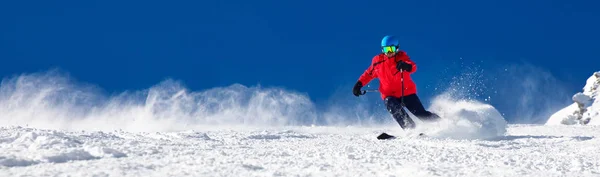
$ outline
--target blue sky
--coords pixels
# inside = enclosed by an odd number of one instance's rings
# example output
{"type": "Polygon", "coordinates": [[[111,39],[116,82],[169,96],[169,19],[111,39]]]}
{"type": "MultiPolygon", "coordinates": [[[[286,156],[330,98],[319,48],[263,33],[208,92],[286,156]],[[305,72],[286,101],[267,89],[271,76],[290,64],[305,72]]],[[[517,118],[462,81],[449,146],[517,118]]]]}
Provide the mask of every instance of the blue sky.
{"type": "MultiPolygon", "coordinates": [[[[308,94],[315,102],[323,104],[339,91],[347,89],[347,96],[351,96],[351,88],[358,77],[368,66],[372,57],[378,53],[380,38],[387,34],[399,36],[401,46],[419,66],[419,71],[413,75],[420,93],[425,100],[440,92],[436,89],[450,81],[446,78],[461,75],[462,66],[486,71],[485,79],[499,78],[508,82],[488,84],[502,94],[491,95],[505,100],[491,103],[509,116],[516,113],[510,102],[520,97],[510,81],[518,82],[520,75],[535,71],[547,71],[570,94],[580,90],[592,72],[600,70],[600,59],[597,53],[600,48],[600,14],[597,1],[565,1],[543,0],[517,1],[352,1],[279,1],[275,0],[253,1],[232,0],[228,1],[121,1],[107,0],[68,1],[0,1],[0,76],[6,77],[15,74],[59,68],[81,81],[96,84],[110,92],[145,89],[167,78],[179,79],[194,91],[239,83],[243,84],[281,87],[308,94]],[[525,73],[505,75],[498,71],[524,63],[537,69],[516,69],[525,73]]],[[[549,100],[569,100],[569,96],[549,100]]],[[[542,94],[552,94],[554,90],[550,89],[542,94]]]]}

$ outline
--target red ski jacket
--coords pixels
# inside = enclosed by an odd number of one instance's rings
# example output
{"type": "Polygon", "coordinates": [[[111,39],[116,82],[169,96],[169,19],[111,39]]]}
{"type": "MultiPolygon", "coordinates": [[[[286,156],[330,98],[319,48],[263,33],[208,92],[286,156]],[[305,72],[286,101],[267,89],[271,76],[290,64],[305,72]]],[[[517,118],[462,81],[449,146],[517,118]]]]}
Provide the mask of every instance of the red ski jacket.
{"type": "Polygon", "coordinates": [[[416,94],[416,85],[411,78],[410,74],[414,73],[417,69],[416,65],[404,51],[400,51],[393,57],[389,58],[383,53],[376,56],[372,59],[372,63],[364,73],[360,76],[359,80],[363,86],[367,85],[373,78],[378,78],[380,82],[379,91],[381,95],[382,99],[384,99],[389,96],[398,97],[398,98],[402,96],[401,79],[401,75],[399,71],[396,67],[396,63],[401,60],[412,65],[412,69],[410,72],[406,71],[403,71],[404,85],[404,96],[414,94],[416,94]]]}

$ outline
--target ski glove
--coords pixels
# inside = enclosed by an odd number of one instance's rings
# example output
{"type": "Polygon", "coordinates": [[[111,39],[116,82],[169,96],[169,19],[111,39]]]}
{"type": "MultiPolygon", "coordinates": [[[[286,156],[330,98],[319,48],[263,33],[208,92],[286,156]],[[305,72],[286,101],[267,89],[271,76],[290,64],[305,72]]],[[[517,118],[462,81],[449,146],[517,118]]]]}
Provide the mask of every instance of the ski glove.
{"type": "Polygon", "coordinates": [[[399,71],[401,70],[409,72],[413,71],[412,70],[412,65],[403,61],[399,61],[399,63],[398,61],[396,67],[399,71]]]}
{"type": "Polygon", "coordinates": [[[361,89],[363,86],[361,82],[360,81],[356,81],[358,82],[354,85],[353,90],[353,94],[357,97],[361,95],[361,89]]]}

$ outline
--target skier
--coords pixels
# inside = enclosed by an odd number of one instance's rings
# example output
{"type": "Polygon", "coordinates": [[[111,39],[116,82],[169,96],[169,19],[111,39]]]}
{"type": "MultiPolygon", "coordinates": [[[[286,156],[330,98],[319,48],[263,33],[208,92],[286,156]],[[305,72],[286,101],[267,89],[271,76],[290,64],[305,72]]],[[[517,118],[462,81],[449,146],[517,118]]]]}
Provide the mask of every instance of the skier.
{"type": "Polygon", "coordinates": [[[393,36],[388,35],[383,38],[381,42],[381,53],[373,57],[372,63],[364,73],[360,77],[353,88],[353,94],[357,97],[361,95],[361,88],[375,78],[378,78],[380,82],[379,91],[388,111],[392,116],[400,125],[404,129],[411,129],[415,127],[414,123],[402,109],[402,100],[407,109],[420,119],[426,121],[435,121],[441,117],[425,109],[417,95],[416,86],[410,76],[413,73],[417,70],[417,66],[404,51],[399,50],[399,41],[393,36]]]}

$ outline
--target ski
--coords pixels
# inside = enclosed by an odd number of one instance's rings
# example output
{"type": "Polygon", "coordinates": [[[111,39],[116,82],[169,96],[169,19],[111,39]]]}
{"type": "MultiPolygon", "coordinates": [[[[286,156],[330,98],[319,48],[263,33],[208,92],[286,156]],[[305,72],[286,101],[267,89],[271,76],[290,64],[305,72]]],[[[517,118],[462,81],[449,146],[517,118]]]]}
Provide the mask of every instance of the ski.
{"type": "MultiPolygon", "coordinates": [[[[392,135],[391,135],[384,132],[385,133],[382,133],[379,135],[377,137],[378,140],[383,140],[394,139],[397,137],[392,135]]],[[[422,137],[427,136],[423,133],[419,133],[418,136],[418,137],[422,137]]]]}
{"type": "Polygon", "coordinates": [[[395,136],[387,134],[388,133],[381,133],[378,137],[377,135],[377,139],[382,140],[393,139],[397,138],[395,136]]]}

